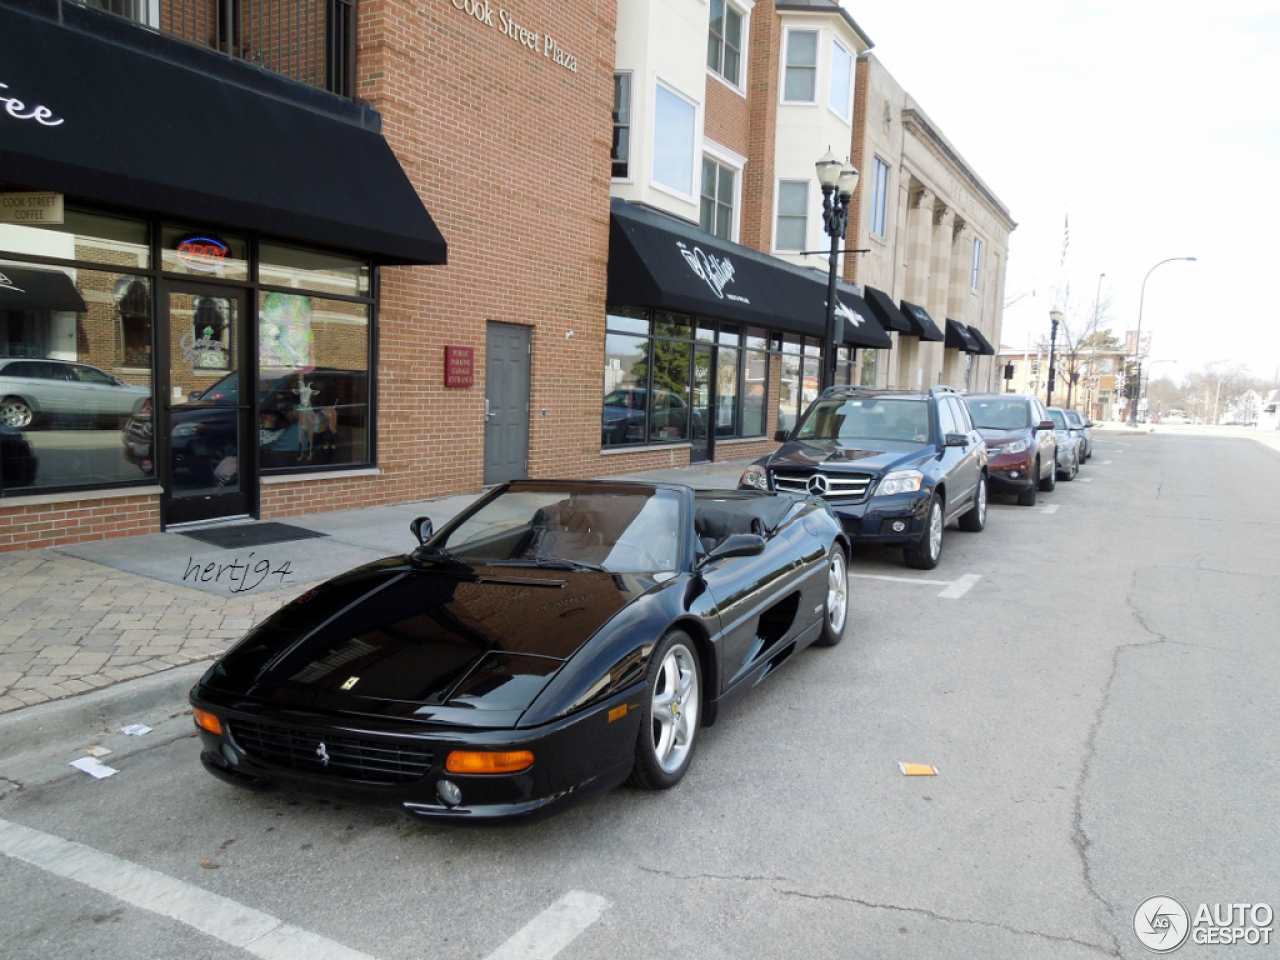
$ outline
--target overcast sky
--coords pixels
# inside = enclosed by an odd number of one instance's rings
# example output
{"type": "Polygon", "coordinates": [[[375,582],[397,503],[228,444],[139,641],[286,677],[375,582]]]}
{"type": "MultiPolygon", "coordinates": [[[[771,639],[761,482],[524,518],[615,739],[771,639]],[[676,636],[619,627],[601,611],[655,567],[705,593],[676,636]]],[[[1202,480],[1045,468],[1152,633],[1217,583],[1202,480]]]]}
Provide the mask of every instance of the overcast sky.
{"type": "Polygon", "coordinates": [[[1152,335],[1151,360],[1177,360],[1154,368],[1155,376],[1187,374],[1217,360],[1244,363],[1255,376],[1272,379],[1280,368],[1280,56],[1280,4],[1274,0],[1219,0],[1210,4],[1173,4],[1134,0],[987,0],[972,4],[923,0],[901,3],[842,0],[874,45],[873,52],[1008,209],[1018,226],[1011,236],[1002,343],[1012,347],[1049,333],[1049,311],[1057,305],[1081,326],[1092,318],[1101,273],[1102,298],[1111,297],[1111,329],[1121,336],[1138,323],[1140,296],[1142,331],[1152,335]],[[1060,304],[1064,215],[1071,224],[1066,266],[1068,301],[1060,304]],[[1168,262],[1144,277],[1159,260],[1194,255],[1196,263],[1168,262]]]}

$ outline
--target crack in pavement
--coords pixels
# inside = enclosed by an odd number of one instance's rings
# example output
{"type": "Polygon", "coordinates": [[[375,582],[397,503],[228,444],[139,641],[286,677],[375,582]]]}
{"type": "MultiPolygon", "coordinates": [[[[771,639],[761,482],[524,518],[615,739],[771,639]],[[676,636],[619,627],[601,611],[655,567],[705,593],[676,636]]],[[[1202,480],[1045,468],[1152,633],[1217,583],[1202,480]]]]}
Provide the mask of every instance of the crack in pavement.
{"type": "Polygon", "coordinates": [[[771,884],[773,891],[784,896],[817,901],[829,901],[867,908],[917,916],[942,923],[967,925],[1002,931],[1020,936],[1025,936],[1056,943],[1064,943],[1080,946],[1108,957],[1121,957],[1119,944],[1112,938],[1114,949],[1108,950],[1103,945],[1070,937],[1019,928],[992,921],[948,916],[926,908],[881,903],[838,894],[816,894],[797,889],[789,889],[779,884],[795,884],[794,880],[785,877],[761,875],[680,874],[670,871],[641,866],[640,871],[677,880],[705,880],[747,882],[765,881],[771,884]]]}

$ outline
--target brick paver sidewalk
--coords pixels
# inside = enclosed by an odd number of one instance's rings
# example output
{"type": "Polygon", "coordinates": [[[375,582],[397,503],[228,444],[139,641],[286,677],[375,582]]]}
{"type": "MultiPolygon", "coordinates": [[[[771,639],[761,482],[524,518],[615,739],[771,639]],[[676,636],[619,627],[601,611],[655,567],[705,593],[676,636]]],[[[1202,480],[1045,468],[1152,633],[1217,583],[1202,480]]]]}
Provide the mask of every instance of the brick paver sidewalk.
{"type": "Polygon", "coordinates": [[[306,587],[296,584],[284,590],[222,597],[128,573],[49,550],[0,554],[0,714],[41,702],[58,699],[217,656],[259,621],[306,587]]]}

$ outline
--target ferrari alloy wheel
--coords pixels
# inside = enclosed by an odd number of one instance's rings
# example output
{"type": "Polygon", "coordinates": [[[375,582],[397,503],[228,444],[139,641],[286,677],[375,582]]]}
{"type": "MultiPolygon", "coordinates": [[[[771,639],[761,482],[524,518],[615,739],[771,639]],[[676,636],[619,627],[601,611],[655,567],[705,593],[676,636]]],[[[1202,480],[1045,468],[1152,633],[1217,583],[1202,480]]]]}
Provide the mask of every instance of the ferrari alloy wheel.
{"type": "Polygon", "coordinates": [[[650,666],[647,701],[637,741],[635,762],[629,783],[645,789],[667,789],[679,782],[690,765],[701,719],[700,665],[692,640],[682,631],[673,631],[666,636],[655,651],[650,666]]]}
{"type": "Polygon", "coordinates": [[[824,609],[823,629],[819,639],[814,642],[816,646],[827,647],[835,646],[841,641],[847,618],[848,606],[848,575],[847,564],[844,553],[839,545],[835,544],[831,548],[828,565],[827,597],[824,609]]]}
{"type": "Polygon", "coordinates": [[[924,529],[919,540],[904,549],[904,556],[907,566],[916,569],[929,570],[935,568],[940,560],[944,525],[942,505],[936,493],[930,500],[924,529]]]}
{"type": "Polygon", "coordinates": [[[968,532],[981,532],[985,526],[987,514],[987,479],[985,475],[980,477],[973,507],[959,518],[959,528],[968,532]]]}
{"type": "Polygon", "coordinates": [[[25,428],[31,424],[33,417],[33,411],[27,403],[18,397],[6,397],[0,405],[0,423],[15,428],[25,428]]]}

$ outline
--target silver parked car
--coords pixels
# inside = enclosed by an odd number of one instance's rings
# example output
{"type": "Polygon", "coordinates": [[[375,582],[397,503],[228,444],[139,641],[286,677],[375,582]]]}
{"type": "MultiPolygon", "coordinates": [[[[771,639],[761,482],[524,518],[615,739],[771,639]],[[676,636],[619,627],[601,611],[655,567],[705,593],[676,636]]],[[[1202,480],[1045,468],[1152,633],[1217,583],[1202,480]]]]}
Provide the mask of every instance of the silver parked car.
{"type": "Polygon", "coordinates": [[[1080,463],[1082,464],[1092,457],[1092,429],[1095,424],[1076,409],[1066,409],[1065,412],[1068,424],[1080,440],[1080,463]]]}
{"type": "Polygon", "coordinates": [[[1070,427],[1064,408],[1050,407],[1046,409],[1054,426],[1057,445],[1057,477],[1066,481],[1074,480],[1078,472],[1081,459],[1081,438],[1070,427]]]}
{"type": "Polygon", "coordinates": [[[96,367],[82,363],[52,359],[0,358],[0,424],[24,429],[40,418],[56,423],[64,417],[78,424],[87,419],[90,423],[108,421],[110,426],[119,427],[122,420],[138,412],[150,395],[150,389],[127,383],[96,367]]]}

